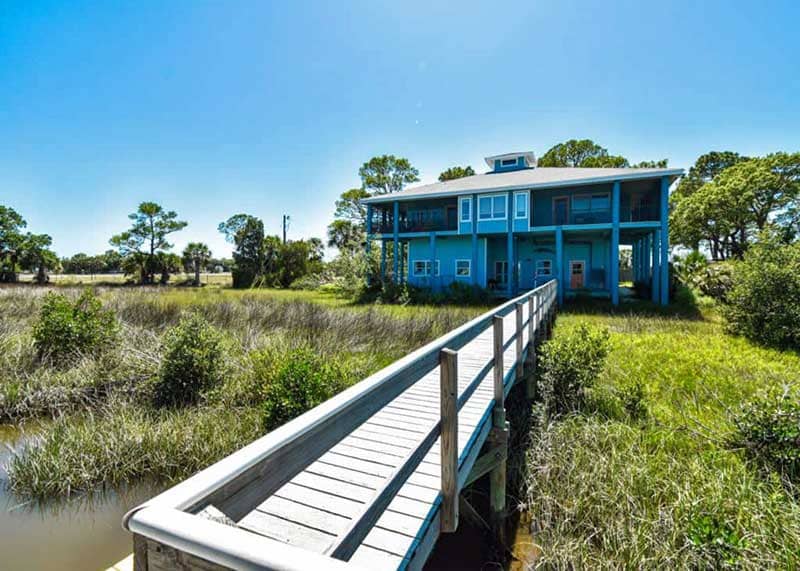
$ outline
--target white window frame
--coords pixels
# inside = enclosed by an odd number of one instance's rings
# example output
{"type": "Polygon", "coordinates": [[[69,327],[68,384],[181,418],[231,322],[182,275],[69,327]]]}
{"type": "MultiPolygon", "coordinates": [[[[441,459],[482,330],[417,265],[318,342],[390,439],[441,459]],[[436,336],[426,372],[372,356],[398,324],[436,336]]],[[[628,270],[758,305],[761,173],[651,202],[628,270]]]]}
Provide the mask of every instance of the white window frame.
{"type": "Polygon", "coordinates": [[[413,277],[440,277],[440,260],[436,259],[432,269],[430,260],[431,259],[416,259],[411,262],[412,274],[413,277]],[[424,273],[417,271],[416,264],[423,264],[424,273]]]}
{"type": "Polygon", "coordinates": [[[508,264],[507,260],[495,260],[494,265],[494,276],[495,280],[498,285],[507,285],[509,277],[508,273],[509,271],[508,264]],[[497,270],[498,264],[505,264],[505,272],[498,272],[497,270]],[[499,281],[498,276],[502,276],[500,275],[504,276],[504,281],[499,281]]]}
{"type": "Polygon", "coordinates": [[[487,194],[478,196],[478,221],[507,220],[508,212],[507,195],[503,194],[487,194]],[[483,200],[489,200],[491,204],[490,213],[490,217],[482,217],[481,212],[480,205],[483,200]],[[502,197],[504,206],[502,214],[498,214],[494,209],[495,201],[497,197],[502,197]]]}
{"type": "Polygon", "coordinates": [[[551,259],[544,258],[540,259],[537,259],[535,263],[535,276],[552,276],[553,267],[553,263],[551,259]],[[540,268],[543,269],[545,264],[547,265],[547,273],[540,272],[540,268]]]}
{"type": "Polygon", "coordinates": [[[514,219],[528,219],[530,197],[528,191],[523,191],[521,192],[515,192],[513,204],[514,208],[514,219]],[[524,197],[524,215],[520,216],[518,212],[517,203],[518,197],[524,197]]]}
{"type": "Polygon", "coordinates": [[[459,202],[459,219],[460,223],[471,223],[473,219],[472,197],[460,197],[459,202]],[[465,210],[465,206],[467,206],[468,216],[465,220],[464,214],[465,210]]]}
{"type": "Polygon", "coordinates": [[[454,263],[455,273],[455,278],[467,278],[471,277],[471,259],[456,259],[454,263]],[[459,264],[463,264],[461,263],[466,263],[467,267],[467,274],[459,274],[459,264]]]}

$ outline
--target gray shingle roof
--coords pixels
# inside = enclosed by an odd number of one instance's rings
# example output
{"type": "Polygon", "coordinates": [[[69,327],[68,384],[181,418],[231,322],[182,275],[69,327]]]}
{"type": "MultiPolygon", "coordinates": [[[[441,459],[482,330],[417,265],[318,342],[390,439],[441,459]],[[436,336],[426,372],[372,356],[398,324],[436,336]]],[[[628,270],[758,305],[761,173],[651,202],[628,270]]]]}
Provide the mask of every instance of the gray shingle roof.
{"type": "Polygon", "coordinates": [[[543,188],[582,184],[605,183],[621,180],[643,179],[664,176],[676,177],[683,174],[683,169],[643,168],[561,168],[540,167],[500,173],[488,173],[475,175],[454,180],[424,185],[408,188],[398,193],[373,197],[364,201],[373,203],[413,198],[430,198],[468,193],[543,188]]]}

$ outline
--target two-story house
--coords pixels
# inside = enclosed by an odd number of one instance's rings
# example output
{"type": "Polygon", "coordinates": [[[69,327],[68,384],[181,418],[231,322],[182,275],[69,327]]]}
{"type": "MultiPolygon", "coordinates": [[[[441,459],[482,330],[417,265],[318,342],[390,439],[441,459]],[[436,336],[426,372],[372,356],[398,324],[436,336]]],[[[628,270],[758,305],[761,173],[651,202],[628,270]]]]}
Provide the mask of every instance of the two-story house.
{"type": "Polygon", "coordinates": [[[582,292],[593,296],[610,298],[615,305],[619,302],[619,246],[632,245],[633,280],[650,285],[653,301],[668,304],[668,197],[670,184],[683,173],[682,169],[654,168],[538,168],[533,153],[521,152],[487,157],[489,172],[459,179],[409,188],[397,193],[367,198],[367,248],[372,240],[380,240],[382,280],[391,269],[391,279],[437,290],[455,281],[480,286],[510,296],[557,276],[559,283],[559,301],[582,292]],[[387,268],[387,250],[392,247],[392,268],[387,268]]]}

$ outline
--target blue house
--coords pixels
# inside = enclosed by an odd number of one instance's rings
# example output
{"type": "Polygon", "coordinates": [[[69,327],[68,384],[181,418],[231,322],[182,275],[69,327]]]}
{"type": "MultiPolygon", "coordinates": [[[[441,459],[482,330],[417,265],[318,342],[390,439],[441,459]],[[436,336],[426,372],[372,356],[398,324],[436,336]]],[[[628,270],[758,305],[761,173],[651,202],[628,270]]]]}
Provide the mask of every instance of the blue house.
{"type": "Polygon", "coordinates": [[[559,300],[580,294],[610,298],[615,305],[619,302],[619,256],[621,244],[632,246],[633,280],[650,286],[653,301],[668,304],[668,196],[671,183],[684,172],[680,169],[654,168],[539,168],[532,152],[519,152],[487,157],[489,172],[450,181],[412,187],[397,193],[367,198],[367,248],[374,239],[381,242],[381,278],[439,290],[453,282],[476,285],[510,296],[557,276],[559,280],[559,300]],[[392,247],[392,268],[387,268],[387,249],[392,247]]]}

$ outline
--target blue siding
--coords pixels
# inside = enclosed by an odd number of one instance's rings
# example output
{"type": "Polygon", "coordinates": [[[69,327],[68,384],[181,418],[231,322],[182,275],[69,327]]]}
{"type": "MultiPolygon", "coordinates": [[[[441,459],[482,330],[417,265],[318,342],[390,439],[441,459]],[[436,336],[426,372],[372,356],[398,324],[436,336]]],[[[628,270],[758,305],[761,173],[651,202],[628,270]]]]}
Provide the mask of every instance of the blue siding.
{"type": "MultiPolygon", "coordinates": [[[[431,260],[430,240],[421,238],[409,240],[409,261],[408,282],[413,285],[421,287],[431,287],[435,289],[446,286],[455,281],[472,284],[472,276],[455,276],[456,260],[472,260],[472,239],[470,235],[463,237],[438,237],[436,241],[435,256],[439,260],[440,276],[418,277],[413,276],[414,260],[431,260]]],[[[478,239],[478,268],[472,267],[471,272],[477,272],[478,284],[482,287],[486,287],[486,274],[484,265],[486,240],[478,239]]]]}
{"type": "Polygon", "coordinates": [[[507,224],[506,220],[483,220],[478,222],[478,233],[503,233],[507,232],[507,224]]]}

